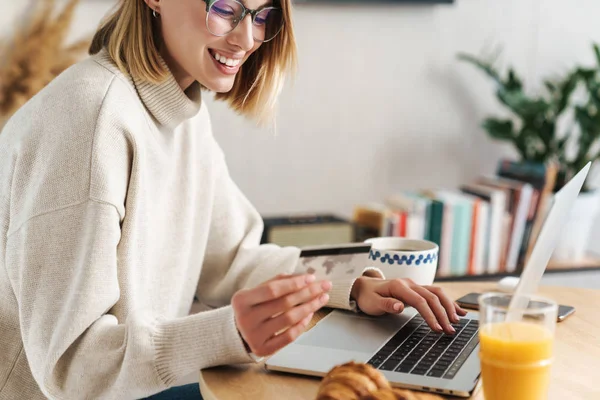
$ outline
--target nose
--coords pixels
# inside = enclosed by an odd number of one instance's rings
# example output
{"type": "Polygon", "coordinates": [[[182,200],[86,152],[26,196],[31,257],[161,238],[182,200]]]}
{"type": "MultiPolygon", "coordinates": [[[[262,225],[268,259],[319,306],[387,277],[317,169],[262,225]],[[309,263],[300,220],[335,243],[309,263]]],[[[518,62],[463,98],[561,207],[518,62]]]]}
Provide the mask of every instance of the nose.
{"type": "Polygon", "coordinates": [[[245,17],[231,33],[227,37],[228,42],[233,45],[237,46],[246,52],[251,50],[254,46],[252,16],[247,14],[245,17]]]}

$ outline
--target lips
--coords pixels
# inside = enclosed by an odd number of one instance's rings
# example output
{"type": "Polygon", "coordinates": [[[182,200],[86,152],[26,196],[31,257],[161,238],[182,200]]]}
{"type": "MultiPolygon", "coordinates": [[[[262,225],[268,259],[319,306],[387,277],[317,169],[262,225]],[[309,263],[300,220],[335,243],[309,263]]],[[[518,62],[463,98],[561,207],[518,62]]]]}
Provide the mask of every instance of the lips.
{"type": "Polygon", "coordinates": [[[217,70],[223,75],[232,77],[236,75],[239,71],[243,62],[243,58],[234,58],[226,57],[217,51],[209,49],[208,52],[213,63],[217,70]]]}
{"type": "Polygon", "coordinates": [[[242,58],[230,58],[222,54],[215,50],[209,50],[209,51],[211,55],[215,60],[228,67],[236,67],[242,62],[242,58]]]}

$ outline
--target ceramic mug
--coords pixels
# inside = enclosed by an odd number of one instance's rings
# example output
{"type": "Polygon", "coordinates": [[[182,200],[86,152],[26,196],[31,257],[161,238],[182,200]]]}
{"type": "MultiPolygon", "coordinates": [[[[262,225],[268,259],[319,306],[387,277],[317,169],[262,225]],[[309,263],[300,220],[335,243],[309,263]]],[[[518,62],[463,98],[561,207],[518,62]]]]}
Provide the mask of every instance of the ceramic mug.
{"type": "Polygon", "coordinates": [[[438,262],[439,249],[438,245],[430,241],[425,240],[409,239],[398,237],[378,237],[366,240],[365,243],[371,244],[371,249],[368,258],[369,266],[373,266],[381,269],[384,274],[386,279],[405,278],[409,278],[419,285],[432,285],[436,274],[438,262]]]}

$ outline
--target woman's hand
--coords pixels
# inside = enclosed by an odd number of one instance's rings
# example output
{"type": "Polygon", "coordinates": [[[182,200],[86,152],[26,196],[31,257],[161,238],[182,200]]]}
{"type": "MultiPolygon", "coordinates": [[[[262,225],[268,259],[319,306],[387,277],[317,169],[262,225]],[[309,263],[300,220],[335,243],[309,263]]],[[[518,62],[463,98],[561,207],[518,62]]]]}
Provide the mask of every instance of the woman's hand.
{"type": "Polygon", "coordinates": [[[351,296],[355,299],[360,310],[367,314],[374,315],[380,315],[388,313],[396,314],[401,313],[406,305],[416,308],[432,330],[454,335],[455,331],[451,324],[459,322],[459,316],[464,316],[468,313],[460,307],[447,296],[441,288],[433,286],[421,286],[408,279],[385,280],[363,276],[357,279],[352,289],[351,296]]]}
{"type": "Polygon", "coordinates": [[[252,353],[258,356],[266,356],[272,354],[293,341],[304,331],[315,312],[327,304],[329,297],[326,293],[331,289],[332,285],[330,281],[315,282],[315,275],[281,275],[252,289],[239,291],[232,297],[232,305],[238,330],[252,353]]]}

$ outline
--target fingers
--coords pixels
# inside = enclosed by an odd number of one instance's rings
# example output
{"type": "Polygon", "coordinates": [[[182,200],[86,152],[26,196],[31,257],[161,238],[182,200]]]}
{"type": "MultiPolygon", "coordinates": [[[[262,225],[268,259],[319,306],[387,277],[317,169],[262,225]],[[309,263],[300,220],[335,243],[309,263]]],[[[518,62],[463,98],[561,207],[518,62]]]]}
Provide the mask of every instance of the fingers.
{"type": "MultiPolygon", "coordinates": [[[[429,307],[435,316],[438,322],[443,328],[444,332],[448,334],[453,334],[457,332],[455,330],[452,326],[450,321],[449,316],[446,310],[442,304],[440,297],[436,294],[426,288],[421,286],[416,285],[413,288],[413,290],[426,300],[429,307]]],[[[450,315],[454,316],[454,309],[453,306],[450,315]]]]}
{"type": "Polygon", "coordinates": [[[455,310],[458,315],[461,316],[466,316],[468,312],[462,308],[456,303],[454,303],[455,310]]]}
{"type": "Polygon", "coordinates": [[[459,323],[460,319],[457,312],[456,305],[445,293],[441,288],[433,286],[424,286],[424,288],[428,290],[432,293],[437,296],[445,310],[450,322],[455,323],[459,323]]]}
{"type": "Polygon", "coordinates": [[[425,320],[432,330],[439,332],[443,331],[442,327],[438,322],[434,313],[431,309],[427,300],[415,291],[412,287],[416,287],[419,285],[411,285],[402,280],[394,280],[391,287],[392,295],[396,298],[417,309],[417,310],[425,320]]]}
{"type": "Polygon", "coordinates": [[[252,306],[269,301],[273,300],[300,290],[316,280],[315,276],[311,274],[306,275],[300,275],[288,277],[275,278],[262,284],[255,289],[243,292],[244,300],[247,305],[252,306]]]}
{"type": "Polygon", "coordinates": [[[307,302],[299,305],[287,311],[282,314],[271,319],[261,324],[261,333],[266,335],[265,340],[271,337],[271,336],[280,332],[299,323],[309,315],[312,314],[327,304],[329,297],[327,294],[323,294],[307,302]]]}
{"type": "Polygon", "coordinates": [[[306,317],[296,324],[278,335],[274,336],[265,342],[264,346],[260,349],[256,355],[260,357],[271,355],[278,350],[291,343],[301,334],[302,334],[310,322],[314,314],[310,313],[306,317]]]}
{"type": "MultiPolygon", "coordinates": [[[[303,321],[310,321],[314,312],[327,304],[330,297],[324,293],[332,289],[332,285],[329,281],[315,282],[315,275],[279,275],[253,289],[239,291],[233,297],[231,302],[239,332],[254,354],[266,354],[265,346],[266,342],[290,329],[293,330],[284,337],[294,336],[296,331],[300,332],[303,321]]],[[[274,342],[273,346],[284,341],[283,337],[274,342]]]]}
{"type": "Polygon", "coordinates": [[[397,314],[403,312],[404,308],[404,304],[400,301],[394,298],[386,297],[380,297],[380,306],[381,310],[387,313],[393,314],[397,314]]]}
{"type": "Polygon", "coordinates": [[[296,306],[311,300],[331,290],[332,286],[331,282],[327,281],[322,281],[313,283],[306,287],[296,292],[287,295],[278,299],[267,302],[255,307],[254,311],[255,315],[254,319],[258,325],[259,324],[272,318],[272,317],[287,311],[295,307],[296,306]]]}

